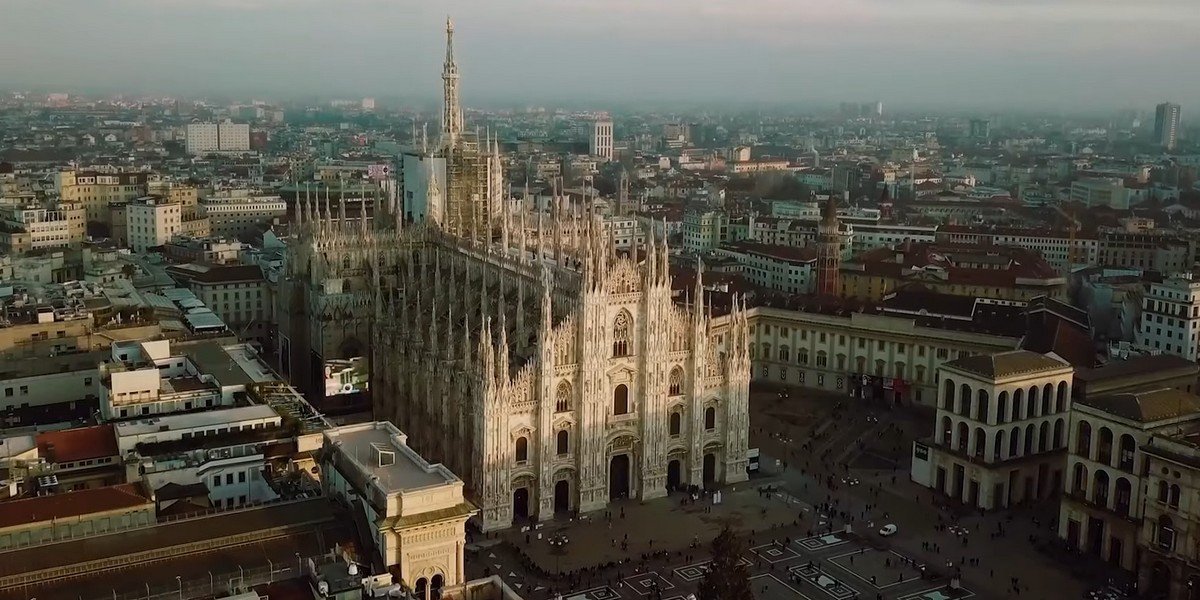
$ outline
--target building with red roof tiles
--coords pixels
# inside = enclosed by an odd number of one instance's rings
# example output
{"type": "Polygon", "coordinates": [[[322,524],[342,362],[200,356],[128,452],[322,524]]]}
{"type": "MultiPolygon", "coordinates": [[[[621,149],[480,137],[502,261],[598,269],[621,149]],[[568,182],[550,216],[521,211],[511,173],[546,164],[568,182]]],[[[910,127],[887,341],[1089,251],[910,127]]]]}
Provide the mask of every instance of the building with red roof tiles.
{"type": "Polygon", "coordinates": [[[1062,298],[1066,292],[1066,280],[1035,251],[1018,247],[925,243],[909,243],[894,249],[881,248],[861,253],[843,265],[841,281],[842,296],[878,301],[888,293],[909,285],[918,284],[936,292],[1025,302],[1039,296],[1062,298]]]}
{"type": "Polygon", "coordinates": [[[28,498],[0,503],[0,551],[40,545],[68,539],[77,539],[150,525],[155,522],[155,506],[150,494],[139,482],[28,498]]]}

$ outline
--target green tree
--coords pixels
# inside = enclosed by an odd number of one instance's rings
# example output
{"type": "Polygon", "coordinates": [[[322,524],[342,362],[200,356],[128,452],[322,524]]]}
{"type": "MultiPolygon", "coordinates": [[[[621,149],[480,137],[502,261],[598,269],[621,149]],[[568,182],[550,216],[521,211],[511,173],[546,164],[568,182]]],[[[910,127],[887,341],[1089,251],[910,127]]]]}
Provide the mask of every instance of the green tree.
{"type": "Polygon", "coordinates": [[[743,541],[726,525],[712,543],[712,561],[706,574],[698,588],[697,596],[698,600],[750,600],[753,596],[747,566],[741,562],[742,553],[745,549],[743,541]]]}

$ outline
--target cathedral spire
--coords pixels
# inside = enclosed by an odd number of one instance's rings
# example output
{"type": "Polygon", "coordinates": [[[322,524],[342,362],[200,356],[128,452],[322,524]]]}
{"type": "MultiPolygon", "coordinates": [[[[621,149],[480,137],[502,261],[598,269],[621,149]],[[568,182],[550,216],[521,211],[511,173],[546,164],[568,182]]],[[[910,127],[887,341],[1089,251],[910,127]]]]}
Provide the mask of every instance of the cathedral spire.
{"type": "Polygon", "coordinates": [[[463,130],[463,117],[459,95],[459,74],[453,51],[453,40],[454,28],[452,20],[447,16],[446,25],[446,53],[442,75],[444,90],[442,124],[442,144],[446,147],[456,147],[463,130]]]}

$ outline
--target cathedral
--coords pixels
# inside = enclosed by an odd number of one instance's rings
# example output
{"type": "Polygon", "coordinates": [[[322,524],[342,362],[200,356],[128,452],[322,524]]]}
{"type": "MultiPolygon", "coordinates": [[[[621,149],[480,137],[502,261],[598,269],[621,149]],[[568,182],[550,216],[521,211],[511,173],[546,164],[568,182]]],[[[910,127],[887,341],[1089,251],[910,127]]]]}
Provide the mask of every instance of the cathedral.
{"type": "MultiPolygon", "coordinates": [[[[470,499],[480,507],[480,525],[486,532],[566,511],[602,510],[612,499],[662,497],[675,488],[738,482],[747,479],[749,360],[747,310],[736,302],[730,313],[715,317],[706,309],[700,277],[687,307],[673,301],[667,242],[653,237],[629,253],[620,253],[593,210],[510,211],[497,185],[487,185],[483,211],[453,227],[437,218],[414,219],[401,196],[377,203],[373,219],[347,217],[342,203],[305,194],[296,210],[296,234],[289,247],[280,294],[281,359],[298,378],[324,360],[358,352],[368,358],[374,417],[393,422],[409,436],[409,444],[429,460],[441,462],[464,479],[470,499]]],[[[464,138],[452,52],[448,49],[442,144],[451,155],[464,138]]],[[[454,171],[447,171],[445,183],[437,176],[422,179],[426,205],[445,207],[439,214],[464,214],[457,201],[478,202],[479,194],[452,198],[454,171]]],[[[499,161],[477,161],[488,172],[466,174],[475,181],[497,181],[499,161]]]]}

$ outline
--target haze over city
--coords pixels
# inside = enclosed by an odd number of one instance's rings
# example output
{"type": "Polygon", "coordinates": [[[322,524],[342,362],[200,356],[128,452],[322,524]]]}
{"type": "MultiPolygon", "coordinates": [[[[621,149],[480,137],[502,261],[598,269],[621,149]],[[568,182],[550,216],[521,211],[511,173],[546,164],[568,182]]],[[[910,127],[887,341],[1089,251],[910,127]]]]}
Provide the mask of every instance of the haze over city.
{"type": "Polygon", "coordinates": [[[295,96],[353,94],[432,101],[436,99],[440,28],[433,25],[447,14],[455,15],[462,40],[459,49],[470,82],[464,89],[474,104],[629,101],[824,106],[843,98],[882,98],[892,107],[1079,110],[1137,108],[1166,98],[1185,99],[1200,96],[1200,79],[1194,57],[1200,54],[1200,12],[1190,0],[845,0],[704,0],[607,0],[407,1],[385,0],[5,0],[0,25],[0,79],[7,87],[30,86],[78,91],[295,96]]]}

